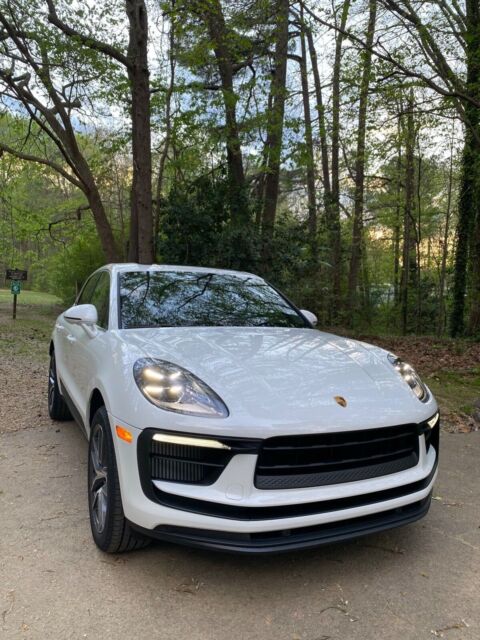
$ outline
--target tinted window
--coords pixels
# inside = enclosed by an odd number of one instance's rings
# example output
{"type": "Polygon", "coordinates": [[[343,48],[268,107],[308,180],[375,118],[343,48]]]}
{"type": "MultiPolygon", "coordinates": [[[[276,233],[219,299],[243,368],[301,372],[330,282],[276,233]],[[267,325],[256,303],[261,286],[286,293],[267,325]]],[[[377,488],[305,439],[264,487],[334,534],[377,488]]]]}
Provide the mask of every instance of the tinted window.
{"type": "Polygon", "coordinates": [[[92,295],[94,289],[99,276],[99,274],[94,274],[86,281],[76,302],[76,304],[90,304],[92,295]]]}
{"type": "Polygon", "coordinates": [[[227,274],[164,271],[128,272],[119,275],[121,328],[177,326],[259,326],[304,327],[308,325],[301,315],[278,293],[261,279],[256,277],[244,277],[227,274]]]}
{"type": "Polygon", "coordinates": [[[105,329],[108,328],[110,292],[110,275],[106,272],[101,272],[97,281],[95,288],[91,297],[91,303],[96,307],[98,315],[98,320],[97,325],[105,329]]]}

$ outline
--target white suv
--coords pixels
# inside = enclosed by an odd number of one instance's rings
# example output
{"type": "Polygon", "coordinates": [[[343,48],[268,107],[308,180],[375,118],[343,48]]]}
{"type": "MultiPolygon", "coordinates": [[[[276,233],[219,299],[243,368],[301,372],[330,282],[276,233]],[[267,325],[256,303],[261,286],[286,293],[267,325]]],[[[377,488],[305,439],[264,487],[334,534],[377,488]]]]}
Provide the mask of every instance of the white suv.
{"type": "Polygon", "coordinates": [[[86,282],[74,306],[58,316],[51,341],[48,401],[50,416],[59,420],[74,417],[89,439],[88,490],[91,526],[95,542],[103,551],[116,552],[138,548],[154,537],[198,546],[244,552],[266,552],[305,548],[385,529],[416,520],[427,513],[437,469],[440,417],[435,399],[411,367],[380,348],[317,331],[315,315],[298,309],[262,278],[248,273],[192,267],[116,264],[98,269],[86,282]]]}

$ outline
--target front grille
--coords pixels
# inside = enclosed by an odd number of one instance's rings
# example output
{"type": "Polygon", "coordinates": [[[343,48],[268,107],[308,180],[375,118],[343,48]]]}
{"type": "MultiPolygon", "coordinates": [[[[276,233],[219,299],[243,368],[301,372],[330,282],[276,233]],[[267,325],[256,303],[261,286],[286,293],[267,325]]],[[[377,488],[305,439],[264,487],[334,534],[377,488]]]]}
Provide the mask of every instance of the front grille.
{"type": "Polygon", "coordinates": [[[255,486],[259,489],[269,490],[299,488],[328,485],[355,481],[382,476],[405,470],[418,464],[419,456],[419,447],[418,426],[413,424],[375,429],[310,435],[274,437],[263,441],[258,458],[255,476],[255,486]]]}
{"type": "Polygon", "coordinates": [[[309,516],[355,508],[395,499],[422,491],[429,486],[435,474],[437,463],[436,461],[429,475],[423,479],[404,485],[369,493],[313,502],[270,506],[254,507],[220,503],[172,494],[161,490],[152,485],[147,495],[160,504],[167,507],[203,515],[247,521],[267,520],[285,518],[309,516]]]}

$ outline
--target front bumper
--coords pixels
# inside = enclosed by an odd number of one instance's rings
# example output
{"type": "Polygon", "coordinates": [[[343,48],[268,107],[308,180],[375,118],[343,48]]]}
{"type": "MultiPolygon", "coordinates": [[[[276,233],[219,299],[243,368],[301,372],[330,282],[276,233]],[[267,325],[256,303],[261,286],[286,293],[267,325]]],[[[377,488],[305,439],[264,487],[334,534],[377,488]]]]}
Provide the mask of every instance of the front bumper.
{"type": "Polygon", "coordinates": [[[248,453],[234,456],[218,480],[209,486],[158,481],[142,483],[137,457],[138,440],[142,432],[110,416],[113,430],[117,423],[128,428],[135,438],[130,445],[114,437],[124,512],[133,527],[152,537],[208,548],[251,553],[269,553],[310,547],[363,535],[413,522],[427,514],[437,470],[438,446],[426,449],[424,435],[419,436],[419,461],[414,467],[385,476],[325,486],[282,490],[259,490],[254,485],[253,478],[256,456],[248,453]]]}
{"type": "Polygon", "coordinates": [[[337,543],[412,523],[424,517],[429,510],[431,499],[431,492],[426,498],[402,507],[343,521],[274,531],[251,533],[234,533],[222,531],[197,529],[167,525],[159,525],[152,530],[144,529],[133,523],[129,524],[136,530],[143,534],[158,540],[178,543],[193,547],[229,552],[251,554],[264,554],[279,553],[314,548],[322,545],[337,543]]]}

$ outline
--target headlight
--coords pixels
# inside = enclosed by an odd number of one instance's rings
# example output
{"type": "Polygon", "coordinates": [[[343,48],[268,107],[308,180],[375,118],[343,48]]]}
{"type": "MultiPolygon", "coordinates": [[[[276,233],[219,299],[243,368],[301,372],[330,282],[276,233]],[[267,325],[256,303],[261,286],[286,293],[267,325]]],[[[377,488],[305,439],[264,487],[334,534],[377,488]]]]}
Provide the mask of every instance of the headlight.
{"type": "Polygon", "coordinates": [[[135,381],[143,395],[153,404],[163,409],[180,413],[205,417],[224,418],[229,415],[227,407],[214,391],[192,373],[175,364],[161,360],[150,358],[143,358],[135,362],[133,370],[135,381]]]}
{"type": "Polygon", "coordinates": [[[418,399],[423,402],[427,402],[430,396],[427,388],[423,383],[418,375],[411,365],[404,362],[399,358],[392,354],[388,354],[387,357],[389,361],[395,368],[409,386],[418,399]]]}

